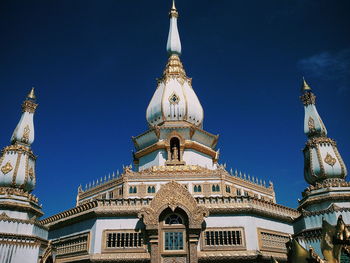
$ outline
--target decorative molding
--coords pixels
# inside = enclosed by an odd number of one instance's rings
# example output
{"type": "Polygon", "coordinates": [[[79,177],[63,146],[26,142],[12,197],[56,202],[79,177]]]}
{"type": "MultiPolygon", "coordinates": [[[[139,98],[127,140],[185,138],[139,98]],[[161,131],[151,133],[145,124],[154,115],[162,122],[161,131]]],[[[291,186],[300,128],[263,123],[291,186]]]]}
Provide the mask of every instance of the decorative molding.
{"type": "Polygon", "coordinates": [[[311,105],[311,104],[315,105],[316,100],[316,96],[311,92],[306,92],[301,96],[300,97],[300,98],[302,102],[304,105],[305,106],[311,105]]]}
{"type": "Polygon", "coordinates": [[[206,218],[209,214],[208,209],[203,206],[197,204],[196,200],[193,197],[184,186],[174,181],[172,181],[164,185],[161,188],[157,193],[155,197],[152,201],[149,207],[141,209],[142,210],[138,213],[138,217],[143,219],[146,228],[153,228],[157,226],[159,222],[159,216],[163,210],[169,207],[174,212],[176,208],[180,208],[186,212],[188,216],[189,220],[189,228],[200,228],[205,216],[206,218]]]}
{"type": "Polygon", "coordinates": [[[35,112],[36,109],[37,107],[39,105],[29,100],[27,100],[23,102],[22,107],[22,112],[36,113],[35,112]]]}

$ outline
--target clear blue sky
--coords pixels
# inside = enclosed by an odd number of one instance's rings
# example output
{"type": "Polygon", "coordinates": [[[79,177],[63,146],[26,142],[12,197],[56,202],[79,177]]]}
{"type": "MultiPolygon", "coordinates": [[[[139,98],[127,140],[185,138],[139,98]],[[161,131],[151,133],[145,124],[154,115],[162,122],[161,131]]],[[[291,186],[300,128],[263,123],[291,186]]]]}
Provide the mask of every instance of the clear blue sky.
{"type": "MultiPolygon", "coordinates": [[[[6,146],[19,119],[21,103],[32,86],[36,87],[39,106],[35,117],[36,137],[32,150],[37,154],[37,186],[34,192],[39,198],[46,216],[74,207],[78,187],[118,169],[132,162],[131,152],[133,148],[131,138],[147,130],[145,111],[156,87],[156,78],[160,77],[167,60],[165,48],[169,24],[168,15],[171,0],[106,0],[100,1],[84,0],[36,1],[1,0],[0,5],[0,83],[1,99],[0,146],[6,146]]],[[[257,177],[274,182],[278,203],[295,208],[306,185],[303,178],[303,162],[302,149],[306,141],[303,131],[303,107],[299,99],[301,79],[304,75],[317,96],[317,107],[331,137],[338,142],[340,152],[346,164],[350,166],[349,114],[350,88],[350,2],[346,0],[266,0],[242,1],[176,0],[180,15],[179,26],[183,49],[182,61],[205,111],[204,128],[210,132],[220,135],[221,162],[257,177]]]]}

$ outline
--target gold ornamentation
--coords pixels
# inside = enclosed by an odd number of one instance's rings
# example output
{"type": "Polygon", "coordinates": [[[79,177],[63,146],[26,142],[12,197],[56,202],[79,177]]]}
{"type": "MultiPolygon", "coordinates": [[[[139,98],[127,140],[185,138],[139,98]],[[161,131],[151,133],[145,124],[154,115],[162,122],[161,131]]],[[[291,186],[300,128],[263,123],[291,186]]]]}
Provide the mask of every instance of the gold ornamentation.
{"type": "Polygon", "coordinates": [[[190,80],[187,76],[182,63],[178,55],[173,54],[169,57],[168,62],[163,73],[163,77],[158,81],[160,82],[164,81],[165,83],[169,81],[170,79],[175,78],[179,81],[182,86],[186,80],[190,86],[191,82],[190,80]]]}
{"type": "Polygon", "coordinates": [[[312,105],[310,104],[315,104],[316,100],[316,96],[311,92],[307,92],[305,93],[301,96],[300,97],[301,100],[304,105],[305,106],[312,105]]]}
{"type": "Polygon", "coordinates": [[[33,86],[30,92],[27,96],[27,98],[34,100],[36,99],[35,93],[35,89],[33,86]]]}
{"type": "Polygon", "coordinates": [[[333,167],[335,164],[337,160],[334,158],[333,158],[328,152],[324,160],[327,164],[333,167]]]}
{"type": "Polygon", "coordinates": [[[22,142],[27,143],[29,142],[29,138],[30,130],[29,125],[25,126],[24,129],[22,138],[22,142]]]}
{"type": "Polygon", "coordinates": [[[1,171],[4,173],[2,174],[6,174],[13,170],[13,168],[10,162],[7,162],[1,169],[1,171]]]}
{"type": "Polygon", "coordinates": [[[169,98],[169,100],[170,104],[175,105],[179,103],[180,99],[178,95],[174,92],[169,98]]]}
{"type": "Polygon", "coordinates": [[[315,124],[314,119],[310,116],[308,120],[308,127],[310,131],[310,132],[314,132],[315,130],[315,124]]]}
{"type": "Polygon", "coordinates": [[[36,107],[37,109],[38,104],[34,103],[33,101],[27,100],[23,102],[22,107],[22,112],[24,112],[35,113],[36,107]]]}
{"type": "Polygon", "coordinates": [[[28,172],[28,174],[31,180],[33,180],[34,176],[34,171],[32,167],[31,167],[28,172]]]}
{"type": "Polygon", "coordinates": [[[159,216],[163,210],[169,207],[173,211],[179,207],[185,211],[188,215],[190,228],[200,228],[203,221],[205,217],[209,215],[209,211],[206,207],[198,205],[196,201],[186,188],[173,180],[162,187],[158,192],[148,208],[144,208],[139,212],[138,217],[143,219],[147,227],[152,228],[157,227],[159,220],[159,216]]]}

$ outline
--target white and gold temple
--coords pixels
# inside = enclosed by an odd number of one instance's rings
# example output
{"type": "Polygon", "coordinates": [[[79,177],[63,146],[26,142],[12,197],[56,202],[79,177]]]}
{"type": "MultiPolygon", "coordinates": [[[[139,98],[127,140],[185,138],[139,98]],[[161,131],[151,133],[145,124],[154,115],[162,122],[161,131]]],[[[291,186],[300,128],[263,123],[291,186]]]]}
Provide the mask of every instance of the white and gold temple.
{"type": "Polygon", "coordinates": [[[4,148],[0,161],[0,227],[0,262],[136,262],[169,263],[226,262],[270,262],[272,257],[280,262],[287,262],[286,244],[291,234],[299,238],[304,246],[312,245],[319,250],[318,234],[320,230],[323,216],[333,219],[340,213],[344,214],[345,222],[349,223],[350,186],[344,179],[347,172],[334,141],[328,138],[326,129],[315,108],[315,97],[304,80],[302,100],[305,106],[305,132],[309,137],[304,151],[305,159],[305,179],[311,186],[304,191],[298,210],[276,204],[274,185],[235,171],[227,171],[225,166],[219,163],[218,136],[203,129],[204,111],[181,61],[181,43],[177,25],[178,13],[174,0],[170,12],[170,26],[167,44],[168,61],[146,111],[148,129],[142,134],[131,138],[134,144],[133,165],[124,167],[123,171],[78,189],[76,207],[38,221],[42,213],[36,198],[30,194],[36,182],[35,167],[35,157],[29,147],[34,139],[33,115],[36,108],[34,90],[30,93],[23,105],[23,115],[12,137],[10,146],[4,148]],[[30,252],[24,242],[32,242],[30,252]],[[26,225],[25,230],[19,229],[19,225],[26,225]],[[15,256],[15,249],[22,252],[15,256]]]}

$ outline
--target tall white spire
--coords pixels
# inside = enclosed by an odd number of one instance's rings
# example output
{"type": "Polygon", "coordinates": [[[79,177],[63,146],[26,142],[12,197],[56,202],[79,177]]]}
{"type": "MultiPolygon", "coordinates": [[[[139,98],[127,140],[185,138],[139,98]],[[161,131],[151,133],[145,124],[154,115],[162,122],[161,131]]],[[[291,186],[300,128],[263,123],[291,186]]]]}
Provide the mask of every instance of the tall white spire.
{"type": "Polygon", "coordinates": [[[5,187],[20,188],[30,192],[35,188],[36,180],[35,166],[36,158],[30,147],[34,140],[34,129],[33,118],[37,105],[35,102],[34,88],[32,88],[22,105],[22,116],[16,128],[13,133],[11,140],[11,145],[4,148],[1,153],[0,158],[0,187],[5,187]]]}
{"type": "Polygon", "coordinates": [[[177,25],[178,12],[175,5],[175,0],[173,0],[172,7],[169,14],[170,20],[170,24],[168,37],[167,46],[167,51],[170,57],[173,54],[181,56],[181,43],[177,25]]]}
{"type": "Polygon", "coordinates": [[[34,128],[33,119],[34,115],[37,105],[35,102],[36,98],[34,91],[34,88],[32,88],[22,106],[22,115],[20,120],[18,124],[13,133],[11,140],[12,143],[22,143],[29,146],[34,142],[34,128]]]}
{"type": "Polygon", "coordinates": [[[327,137],[327,130],[316,109],[316,97],[313,93],[311,88],[303,78],[302,89],[301,87],[302,94],[300,98],[304,105],[305,112],[304,127],[304,133],[308,136],[308,140],[304,149],[304,177],[308,183],[313,184],[329,179],[334,180],[343,180],[347,175],[347,169],[338,150],[336,142],[330,138],[327,137]]]}

